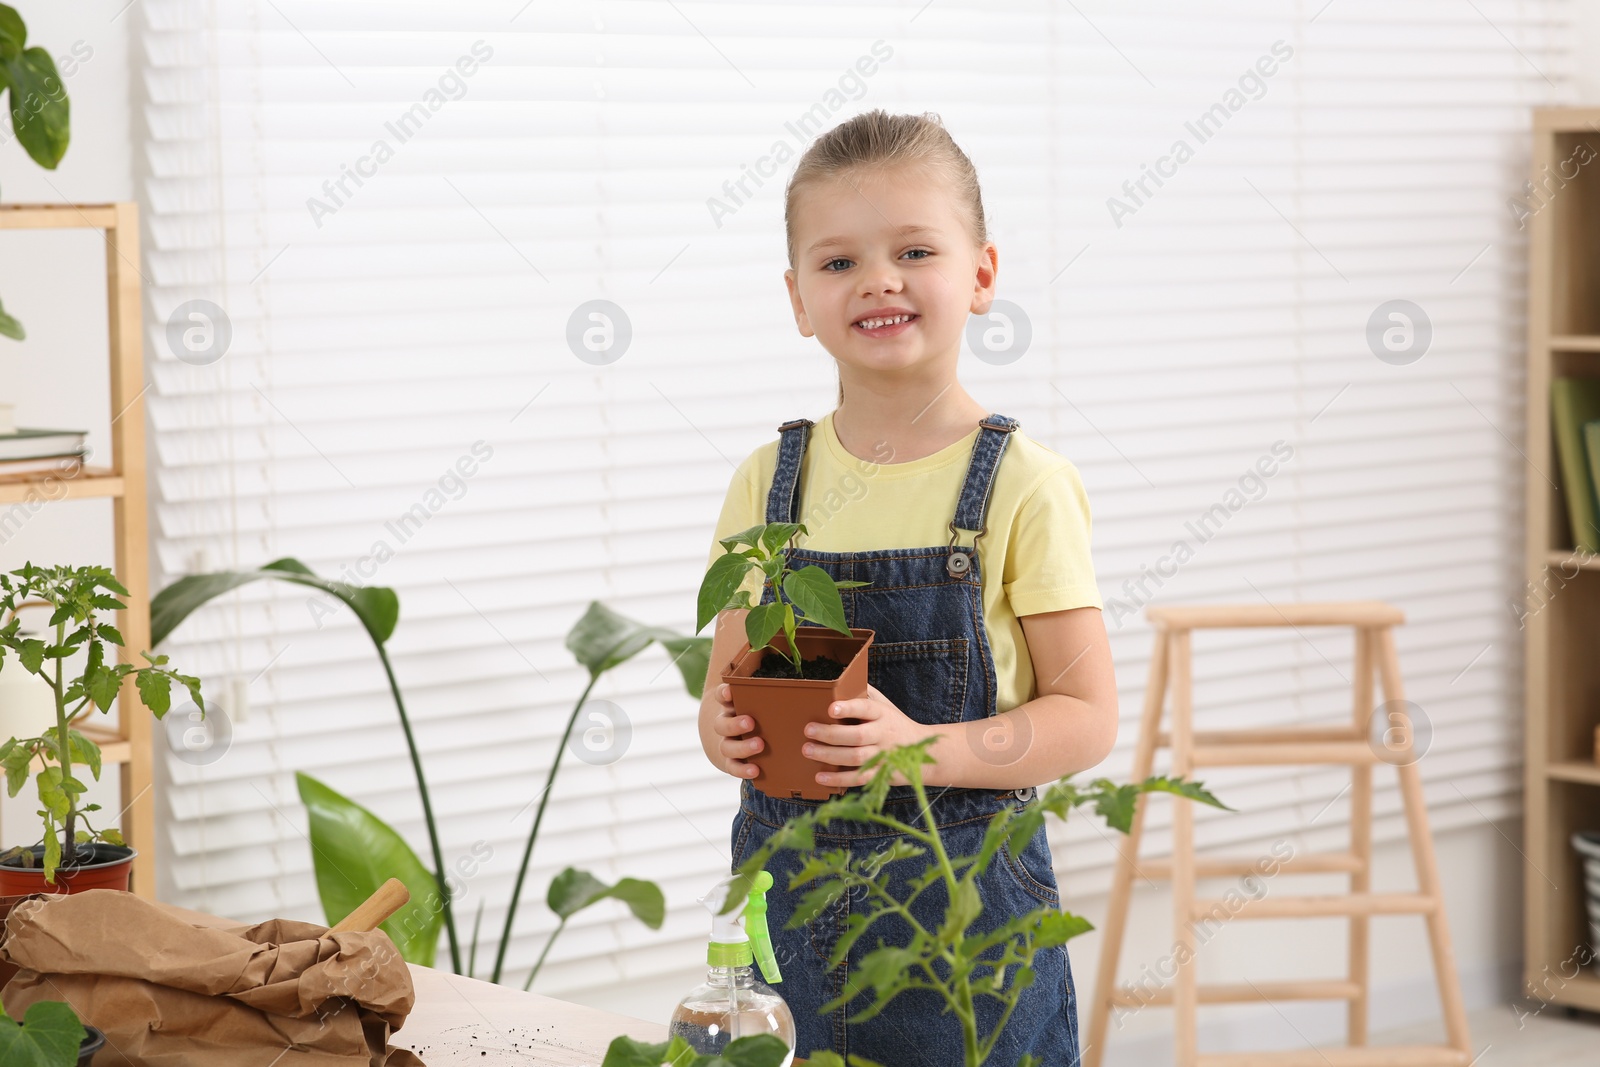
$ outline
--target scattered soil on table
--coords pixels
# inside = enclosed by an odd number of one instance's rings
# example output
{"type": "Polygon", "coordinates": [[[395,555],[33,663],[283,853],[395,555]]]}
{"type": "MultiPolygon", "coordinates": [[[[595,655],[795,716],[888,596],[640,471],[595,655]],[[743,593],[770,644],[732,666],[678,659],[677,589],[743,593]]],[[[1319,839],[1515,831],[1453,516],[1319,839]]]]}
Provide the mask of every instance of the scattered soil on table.
{"type": "Polygon", "coordinates": [[[555,1027],[515,1027],[465,1026],[450,1029],[416,1047],[405,1044],[403,1031],[391,1037],[391,1046],[399,1048],[409,1048],[425,1061],[427,1067],[447,1067],[452,1064],[472,1064],[520,1062],[558,1067],[593,1067],[596,1058],[592,1052],[586,1053],[568,1042],[554,1036],[555,1027]]]}
{"type": "MultiPolygon", "coordinates": [[[[779,653],[768,651],[764,655],[760,665],[750,677],[762,677],[795,679],[802,676],[796,674],[793,662],[787,657],[779,653]]],[[[813,659],[803,660],[805,680],[830,680],[838,678],[847,666],[831,656],[823,655],[813,659]]]]}

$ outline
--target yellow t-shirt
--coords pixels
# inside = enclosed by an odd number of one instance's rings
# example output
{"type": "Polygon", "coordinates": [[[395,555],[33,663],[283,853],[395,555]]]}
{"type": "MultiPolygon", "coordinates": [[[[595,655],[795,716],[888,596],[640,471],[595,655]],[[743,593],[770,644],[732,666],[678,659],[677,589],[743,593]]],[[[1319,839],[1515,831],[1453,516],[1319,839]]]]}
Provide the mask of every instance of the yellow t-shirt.
{"type": "MultiPolygon", "coordinates": [[[[1089,606],[1102,607],[1090,555],[1091,515],[1087,497],[1074,464],[1031,439],[1020,428],[1013,433],[996,472],[986,519],[988,529],[979,542],[985,626],[994,658],[998,686],[997,711],[1007,711],[1036,697],[1034,671],[1019,616],[1089,606]]],[[[798,520],[808,529],[793,541],[798,548],[840,552],[949,545],[949,531],[979,428],[947,447],[920,459],[897,463],[858,458],[845,450],[835,433],[831,412],[812,427],[801,470],[798,520]]],[[[780,444],[776,439],[757,448],[740,464],[731,481],[716,528],[707,567],[725,552],[718,540],[763,522],[780,444]]],[[[755,602],[760,596],[760,572],[752,572],[746,584],[755,602]]],[[[960,543],[970,545],[973,532],[962,531],[960,543]]]]}

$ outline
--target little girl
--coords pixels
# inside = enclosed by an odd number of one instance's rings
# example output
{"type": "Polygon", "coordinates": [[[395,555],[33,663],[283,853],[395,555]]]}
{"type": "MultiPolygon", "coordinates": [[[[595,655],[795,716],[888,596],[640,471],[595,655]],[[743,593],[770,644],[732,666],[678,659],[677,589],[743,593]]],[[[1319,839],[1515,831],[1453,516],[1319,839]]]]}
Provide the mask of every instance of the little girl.
{"type": "MultiPolygon", "coordinates": [[[[764,521],[806,524],[787,554],[791,568],[819,565],[835,579],[870,583],[842,591],[848,625],[873,629],[868,694],[830,709],[861,724],[812,725],[806,755],[847,769],[816,775],[820,784],[849,788],[871,779],[859,766],[880,751],[934,736],[925,775],[935,822],[950,856],[975,854],[993,813],[1035,801],[1035,786],[1098,764],[1114,743],[1118,718],[1114,675],[1089,550],[1090,510],[1074,465],[1021,432],[1017,420],[989,412],[957,382],[958,353],[969,315],[987,313],[995,294],[998,250],[988,236],[975,169],[935,117],[869,111],[821,136],[802,156],[786,190],[787,288],[801,335],[816,337],[838,363],[838,407],[818,423],[798,417],[743,461],[731,482],[716,530],[717,540],[764,521]]],[[[959,1022],[934,990],[908,989],[868,1022],[844,1021],[874,1002],[870,987],[842,1008],[819,1015],[819,1005],[854,989],[850,974],[877,943],[907,944],[911,927],[896,915],[877,921],[831,972],[825,963],[858,900],[847,897],[797,930],[782,930],[808,886],[787,890],[802,857],[783,851],[774,856],[768,918],[784,979],[778,989],[795,1013],[799,1054],[828,1049],[896,1067],[949,1067],[962,1059],[959,1022]]],[[[788,820],[822,802],[770,797],[749,783],[761,744],[749,716],[736,715],[719,673],[744,642],[744,610],[728,610],[717,621],[699,729],[711,763],[741,781],[741,804],[730,835],[735,867],[788,820]]],[[[988,1062],[1009,1067],[1030,1052],[1051,1067],[1075,1067],[1079,1060],[1075,992],[1064,946],[1037,954],[1034,983],[1023,994],[988,1062]]],[[[978,881],[985,910],[970,932],[981,933],[1060,897],[1044,828],[1014,858],[1002,850],[978,881]]],[[[888,845],[893,835],[879,825],[851,822],[815,835],[818,850],[847,847],[865,856],[888,845]]],[[[897,773],[884,810],[907,822],[919,822],[914,793],[897,773]]],[[[912,913],[930,931],[942,921],[946,903],[936,885],[915,899],[912,913]]],[[[891,863],[890,891],[903,900],[927,856],[891,863]]],[[[1001,1023],[1000,1001],[980,994],[976,1006],[981,1038],[1001,1023]]]]}

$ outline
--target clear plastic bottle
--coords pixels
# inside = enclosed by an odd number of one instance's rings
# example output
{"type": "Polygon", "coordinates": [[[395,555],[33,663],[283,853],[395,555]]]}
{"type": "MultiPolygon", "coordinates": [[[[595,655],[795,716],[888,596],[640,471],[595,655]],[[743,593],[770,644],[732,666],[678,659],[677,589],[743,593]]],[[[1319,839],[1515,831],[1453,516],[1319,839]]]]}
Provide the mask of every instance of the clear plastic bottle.
{"type": "Polygon", "coordinates": [[[754,881],[744,907],[721,913],[734,874],[721,880],[699,901],[712,912],[712,934],[707,953],[708,972],[706,981],[689,992],[675,1008],[669,1026],[669,1034],[683,1037],[698,1053],[720,1054],[734,1038],[768,1033],[781,1039],[790,1050],[781,1067],[792,1064],[796,1037],[792,1013],[781,997],[757,977],[751,963],[758,962],[764,978],[776,984],[781,982],[766,922],[765,891],[772,886],[771,874],[761,870],[754,881]]]}

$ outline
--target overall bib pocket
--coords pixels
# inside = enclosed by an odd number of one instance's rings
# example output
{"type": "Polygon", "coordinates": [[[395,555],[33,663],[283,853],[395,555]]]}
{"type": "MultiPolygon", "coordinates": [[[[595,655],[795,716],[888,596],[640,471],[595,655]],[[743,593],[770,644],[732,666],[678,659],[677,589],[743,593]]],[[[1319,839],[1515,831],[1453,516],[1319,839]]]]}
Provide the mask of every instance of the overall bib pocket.
{"type": "Polygon", "coordinates": [[[969,641],[962,637],[905,641],[875,642],[868,650],[868,681],[910,718],[927,726],[960,722],[967,698],[969,641]]]}

